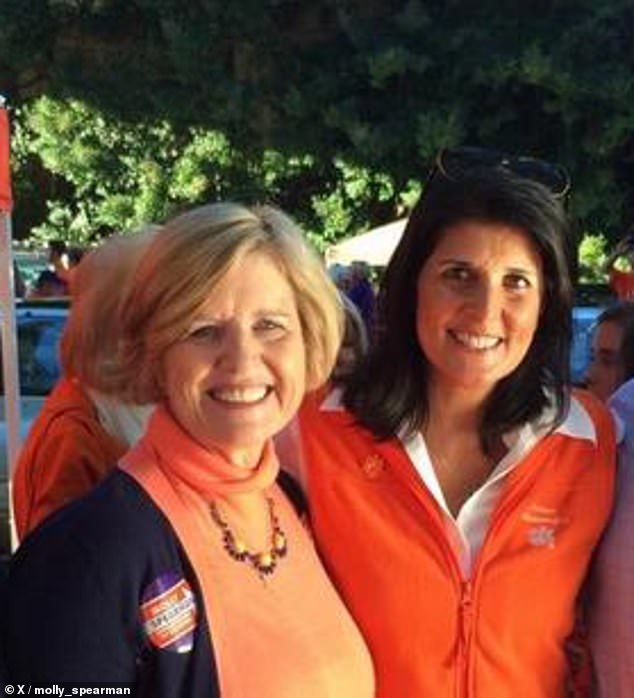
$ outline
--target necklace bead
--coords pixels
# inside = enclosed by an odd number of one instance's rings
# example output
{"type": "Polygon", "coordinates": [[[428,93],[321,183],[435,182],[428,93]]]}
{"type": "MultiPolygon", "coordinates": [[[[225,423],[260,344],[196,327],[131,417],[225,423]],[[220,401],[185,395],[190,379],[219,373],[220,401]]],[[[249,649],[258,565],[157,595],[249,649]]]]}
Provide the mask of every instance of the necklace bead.
{"type": "Polygon", "coordinates": [[[272,498],[266,497],[268,507],[271,531],[270,544],[269,549],[261,552],[251,552],[243,541],[236,537],[226,521],[219,512],[215,501],[210,504],[211,518],[221,531],[224,550],[235,560],[246,563],[253,567],[260,577],[273,574],[278,564],[278,560],[287,554],[288,548],[286,536],[282,530],[275,512],[275,506],[272,498]]]}

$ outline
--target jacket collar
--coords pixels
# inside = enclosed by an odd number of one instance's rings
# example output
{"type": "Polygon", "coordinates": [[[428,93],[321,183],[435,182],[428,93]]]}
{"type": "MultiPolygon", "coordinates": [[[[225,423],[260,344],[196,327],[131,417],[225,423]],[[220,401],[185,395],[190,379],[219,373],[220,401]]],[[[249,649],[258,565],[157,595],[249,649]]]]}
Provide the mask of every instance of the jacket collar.
{"type": "MultiPolygon", "coordinates": [[[[589,440],[596,445],[597,441],[596,429],[590,416],[584,407],[575,397],[571,396],[567,413],[561,424],[555,429],[553,433],[573,438],[589,440]]],[[[548,406],[535,420],[522,426],[505,436],[504,440],[508,448],[519,438],[532,441],[545,435],[548,431],[553,420],[555,411],[553,406],[548,406]]],[[[342,401],[342,388],[336,388],[330,391],[320,406],[320,410],[326,412],[337,412],[345,410],[342,401]]]]}

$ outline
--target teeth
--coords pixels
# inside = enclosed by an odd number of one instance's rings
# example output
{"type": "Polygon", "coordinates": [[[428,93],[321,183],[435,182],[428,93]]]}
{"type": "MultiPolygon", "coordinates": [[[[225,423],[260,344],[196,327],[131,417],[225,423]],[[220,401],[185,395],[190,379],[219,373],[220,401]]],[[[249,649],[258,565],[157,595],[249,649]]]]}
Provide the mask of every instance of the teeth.
{"type": "Polygon", "coordinates": [[[493,348],[501,342],[501,338],[485,335],[477,335],[464,332],[454,332],[454,337],[461,343],[470,348],[477,350],[485,350],[493,348]]]}
{"type": "Polygon", "coordinates": [[[268,388],[264,386],[260,387],[238,388],[224,388],[211,391],[212,396],[216,399],[231,403],[254,403],[263,399],[268,394],[268,388]]]}

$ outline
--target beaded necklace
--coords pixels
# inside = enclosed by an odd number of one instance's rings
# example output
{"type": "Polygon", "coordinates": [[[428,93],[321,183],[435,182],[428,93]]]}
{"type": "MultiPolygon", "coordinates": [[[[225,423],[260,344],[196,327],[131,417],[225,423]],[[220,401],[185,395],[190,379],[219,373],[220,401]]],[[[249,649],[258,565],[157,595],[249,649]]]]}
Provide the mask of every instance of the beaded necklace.
{"type": "Polygon", "coordinates": [[[222,533],[223,545],[226,551],[234,560],[248,564],[256,571],[261,579],[268,575],[272,575],[276,568],[279,560],[287,554],[288,548],[286,536],[282,530],[275,512],[275,506],[272,498],[266,497],[269,512],[271,532],[270,545],[268,550],[256,553],[249,551],[245,543],[233,533],[228,524],[221,516],[215,502],[210,503],[210,511],[212,519],[222,533]]]}

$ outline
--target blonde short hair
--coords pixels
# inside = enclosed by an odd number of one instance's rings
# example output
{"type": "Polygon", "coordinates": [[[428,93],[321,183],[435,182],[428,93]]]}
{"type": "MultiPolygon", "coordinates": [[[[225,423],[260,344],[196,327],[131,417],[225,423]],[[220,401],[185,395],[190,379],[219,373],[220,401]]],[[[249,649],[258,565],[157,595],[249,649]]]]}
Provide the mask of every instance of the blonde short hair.
{"type": "Polygon", "coordinates": [[[60,342],[60,354],[62,369],[66,376],[77,379],[87,387],[106,392],[110,392],[110,383],[121,341],[120,328],[120,314],[125,294],[143,250],[158,227],[148,226],[134,233],[123,235],[114,235],[84,255],[74,272],[71,290],[72,295],[70,313],[60,342]]]}
{"type": "Polygon", "coordinates": [[[302,327],[306,356],[306,390],[314,389],[326,382],[335,362],[343,331],[343,315],[337,290],[326,274],[322,261],[307,243],[297,225],[281,210],[265,205],[249,207],[233,203],[216,203],[195,208],[170,220],[157,232],[139,264],[121,317],[124,348],[120,358],[121,370],[116,391],[120,399],[136,403],[158,402],[164,397],[162,386],[162,359],[167,349],[184,336],[214,288],[231,268],[248,254],[255,251],[265,252],[278,264],[293,290],[302,327]]]}

